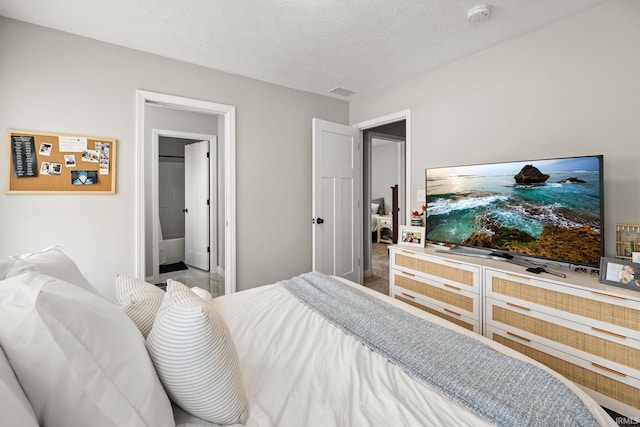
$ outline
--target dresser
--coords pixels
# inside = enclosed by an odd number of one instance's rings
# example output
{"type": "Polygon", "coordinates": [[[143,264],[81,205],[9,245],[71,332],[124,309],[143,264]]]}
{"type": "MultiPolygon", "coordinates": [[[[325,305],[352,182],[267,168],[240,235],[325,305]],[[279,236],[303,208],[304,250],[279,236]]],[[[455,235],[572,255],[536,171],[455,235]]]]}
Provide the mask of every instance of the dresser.
{"type": "Polygon", "coordinates": [[[537,274],[527,273],[524,267],[500,261],[466,257],[439,252],[433,247],[418,249],[393,246],[390,250],[390,294],[395,298],[456,323],[524,354],[552,368],[583,388],[602,405],[617,412],[640,420],[640,292],[601,284],[595,275],[561,269],[568,277],[562,278],[543,273],[537,274]]]}
{"type": "Polygon", "coordinates": [[[450,321],[477,333],[482,333],[481,301],[481,267],[467,262],[436,256],[426,253],[422,249],[415,250],[393,245],[390,249],[390,296],[450,321]]]}

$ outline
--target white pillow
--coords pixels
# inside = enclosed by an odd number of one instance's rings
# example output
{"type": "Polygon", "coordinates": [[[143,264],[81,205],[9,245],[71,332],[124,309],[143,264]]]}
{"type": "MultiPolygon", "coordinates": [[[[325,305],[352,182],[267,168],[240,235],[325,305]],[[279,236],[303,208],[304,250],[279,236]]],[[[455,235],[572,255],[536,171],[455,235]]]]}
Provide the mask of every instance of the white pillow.
{"type": "Polygon", "coordinates": [[[2,419],[2,425],[10,426],[31,427],[38,427],[38,423],[32,408],[19,383],[9,363],[3,350],[0,347],[0,412],[2,419]]]}
{"type": "Polygon", "coordinates": [[[19,258],[17,257],[7,257],[0,259],[0,280],[1,280],[5,279],[8,273],[19,258]]]}
{"type": "Polygon", "coordinates": [[[143,280],[123,275],[117,275],[115,289],[115,303],[122,307],[125,313],[134,323],[145,338],[152,328],[156,313],[161,304],[166,292],[158,287],[143,280]]]}
{"type": "Polygon", "coordinates": [[[380,205],[378,204],[372,203],[371,206],[371,214],[375,214],[379,212],[378,211],[380,205]]]}
{"type": "Polygon", "coordinates": [[[49,427],[116,427],[127,426],[146,427],[175,426],[170,402],[160,383],[144,345],[144,339],[134,325],[118,307],[105,299],[70,283],[37,272],[27,272],[0,282],[0,342],[36,414],[39,424],[49,427]]]}
{"type": "Polygon", "coordinates": [[[204,289],[197,287],[193,287],[192,286],[191,291],[206,301],[209,302],[213,300],[213,298],[212,294],[208,291],[204,289]]]}
{"type": "Polygon", "coordinates": [[[248,407],[241,379],[238,356],[229,331],[224,321],[211,305],[198,296],[183,284],[169,279],[165,298],[157,313],[153,328],[147,338],[146,344],[158,374],[169,396],[176,404],[195,416],[214,423],[225,425],[245,422],[248,414],[248,407]]]}
{"type": "Polygon", "coordinates": [[[79,286],[97,295],[101,295],[99,293],[82,274],[73,260],[66,255],[60,247],[53,246],[40,251],[22,255],[18,257],[8,272],[6,278],[14,277],[28,271],[40,272],[68,282],[74,285],[79,286]]]}

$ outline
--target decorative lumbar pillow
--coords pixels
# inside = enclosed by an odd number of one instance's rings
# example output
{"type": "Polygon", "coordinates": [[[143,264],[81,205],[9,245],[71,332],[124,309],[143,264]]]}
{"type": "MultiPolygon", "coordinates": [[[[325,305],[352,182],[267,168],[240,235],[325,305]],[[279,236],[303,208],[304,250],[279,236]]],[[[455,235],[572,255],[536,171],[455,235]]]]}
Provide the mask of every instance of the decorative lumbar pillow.
{"type": "Polygon", "coordinates": [[[0,413],[2,417],[2,425],[10,426],[33,427],[38,427],[38,423],[32,408],[19,383],[2,349],[0,347],[0,413]]]}
{"type": "Polygon", "coordinates": [[[27,271],[39,272],[63,280],[72,284],[83,288],[97,295],[101,295],[99,293],[82,274],[73,260],[66,255],[60,247],[53,246],[40,251],[22,255],[17,258],[8,272],[6,276],[7,278],[19,275],[27,271]]]}
{"type": "Polygon", "coordinates": [[[213,298],[212,294],[208,291],[204,289],[197,287],[194,287],[190,288],[192,292],[199,296],[204,300],[209,302],[213,300],[213,298]]]}
{"type": "Polygon", "coordinates": [[[165,295],[164,291],[158,287],[143,280],[123,275],[117,275],[115,289],[115,302],[119,305],[138,328],[144,337],[146,338],[152,327],[157,311],[161,304],[165,295]]]}
{"type": "Polygon", "coordinates": [[[26,273],[0,281],[0,343],[33,408],[40,425],[67,427],[175,426],[170,402],[161,385],[145,347],[143,337],[119,307],[101,297],[68,282],[35,272],[26,273]]]}
{"type": "Polygon", "coordinates": [[[157,313],[153,328],[147,338],[146,344],[159,376],[170,398],[178,405],[191,414],[208,421],[223,425],[244,423],[248,414],[248,407],[242,383],[237,353],[229,331],[222,317],[213,309],[212,305],[202,299],[184,285],[170,279],[167,284],[165,299],[157,313]]]}

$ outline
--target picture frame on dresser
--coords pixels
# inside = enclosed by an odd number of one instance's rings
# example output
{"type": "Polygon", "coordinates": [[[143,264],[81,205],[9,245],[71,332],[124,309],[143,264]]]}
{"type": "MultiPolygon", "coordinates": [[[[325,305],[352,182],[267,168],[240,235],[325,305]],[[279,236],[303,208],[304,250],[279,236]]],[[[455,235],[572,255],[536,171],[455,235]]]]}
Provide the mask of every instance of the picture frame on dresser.
{"type": "Polygon", "coordinates": [[[600,267],[600,281],[601,283],[637,291],[640,291],[640,263],[622,260],[614,258],[602,257],[600,267]]]}
{"type": "Polygon", "coordinates": [[[425,247],[425,243],[426,231],[425,227],[419,227],[403,225],[399,225],[398,243],[399,245],[423,248],[425,247]]]}

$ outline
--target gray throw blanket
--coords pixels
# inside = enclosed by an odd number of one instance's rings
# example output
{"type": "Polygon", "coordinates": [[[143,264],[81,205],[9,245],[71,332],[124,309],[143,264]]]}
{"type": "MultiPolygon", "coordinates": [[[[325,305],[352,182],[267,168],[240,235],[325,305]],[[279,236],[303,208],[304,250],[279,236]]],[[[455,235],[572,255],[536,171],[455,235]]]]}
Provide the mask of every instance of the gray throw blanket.
{"type": "Polygon", "coordinates": [[[325,275],[313,272],[280,282],[291,293],[334,325],[402,368],[410,375],[436,388],[477,415],[496,425],[508,427],[523,426],[598,426],[597,422],[580,398],[554,376],[531,364],[505,355],[472,338],[422,319],[325,275]]]}

